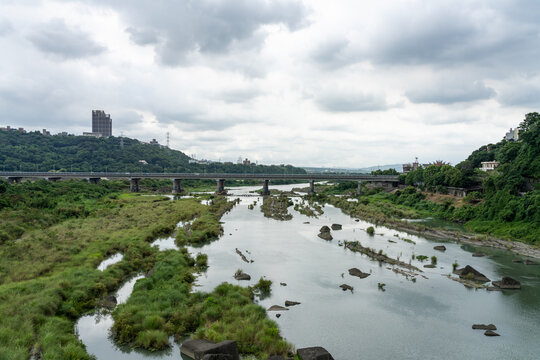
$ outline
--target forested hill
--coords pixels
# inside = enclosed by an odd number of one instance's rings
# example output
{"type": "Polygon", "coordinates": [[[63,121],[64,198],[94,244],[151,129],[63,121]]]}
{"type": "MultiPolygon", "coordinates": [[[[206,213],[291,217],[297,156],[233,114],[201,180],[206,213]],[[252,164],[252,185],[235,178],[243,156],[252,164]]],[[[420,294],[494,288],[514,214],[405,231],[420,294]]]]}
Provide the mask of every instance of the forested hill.
{"type": "Polygon", "coordinates": [[[0,170],[11,171],[41,171],[60,170],[67,171],[150,172],[216,172],[239,173],[305,173],[306,170],[289,165],[283,166],[248,165],[215,163],[209,164],[189,163],[189,157],[182,152],[157,145],[143,143],[135,139],[123,138],[123,149],[120,145],[121,139],[117,137],[101,138],[78,136],[67,136],[59,135],[45,136],[38,132],[22,133],[15,131],[0,131],[0,170]]]}

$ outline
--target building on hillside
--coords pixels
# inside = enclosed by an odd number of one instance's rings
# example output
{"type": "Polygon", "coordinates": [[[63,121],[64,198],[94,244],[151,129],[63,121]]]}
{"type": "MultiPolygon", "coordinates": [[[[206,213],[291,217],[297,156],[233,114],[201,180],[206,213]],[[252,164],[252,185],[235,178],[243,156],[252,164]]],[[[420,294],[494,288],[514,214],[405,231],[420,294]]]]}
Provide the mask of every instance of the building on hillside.
{"type": "Polygon", "coordinates": [[[409,172],[416,170],[421,166],[418,162],[418,158],[416,157],[414,162],[412,164],[410,163],[406,164],[402,164],[403,169],[403,173],[406,174],[409,172]]]}
{"type": "Polygon", "coordinates": [[[245,158],[242,162],[243,165],[251,165],[251,161],[247,158],[245,158]]]}
{"type": "Polygon", "coordinates": [[[497,161],[488,161],[484,162],[481,162],[482,168],[481,166],[480,170],[485,171],[491,171],[496,170],[494,169],[500,165],[501,164],[497,161]]]}
{"type": "Polygon", "coordinates": [[[149,144],[154,145],[160,145],[158,141],[154,138],[149,142],[149,144]]]}
{"type": "Polygon", "coordinates": [[[504,139],[508,141],[518,141],[519,139],[519,133],[517,128],[515,129],[510,128],[508,132],[505,135],[504,139]]]}
{"type": "Polygon", "coordinates": [[[51,135],[50,132],[45,129],[42,129],[42,135],[46,136],[50,136],[51,135]]]}
{"type": "Polygon", "coordinates": [[[110,114],[106,114],[103,110],[92,110],[92,133],[98,133],[102,135],[100,136],[107,137],[112,136],[112,120],[110,114]]]}

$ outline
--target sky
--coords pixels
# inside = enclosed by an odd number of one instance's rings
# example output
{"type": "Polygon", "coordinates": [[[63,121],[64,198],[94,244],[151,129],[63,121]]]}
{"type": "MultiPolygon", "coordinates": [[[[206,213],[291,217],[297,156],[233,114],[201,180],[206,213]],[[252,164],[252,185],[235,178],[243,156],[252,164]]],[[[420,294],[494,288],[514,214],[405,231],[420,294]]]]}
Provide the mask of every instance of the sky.
{"type": "Polygon", "coordinates": [[[122,135],[145,141],[155,138],[164,145],[169,132],[170,147],[200,158],[235,162],[240,156],[264,164],[357,168],[376,165],[407,163],[418,157],[422,164],[440,159],[456,165],[481,145],[500,141],[509,129],[517,127],[527,113],[540,110],[540,2],[515,0],[424,0],[381,1],[311,0],[82,0],[76,1],[0,0],[0,125],[78,134],[91,130],[91,109],[102,109],[111,114],[114,136],[122,135]]]}

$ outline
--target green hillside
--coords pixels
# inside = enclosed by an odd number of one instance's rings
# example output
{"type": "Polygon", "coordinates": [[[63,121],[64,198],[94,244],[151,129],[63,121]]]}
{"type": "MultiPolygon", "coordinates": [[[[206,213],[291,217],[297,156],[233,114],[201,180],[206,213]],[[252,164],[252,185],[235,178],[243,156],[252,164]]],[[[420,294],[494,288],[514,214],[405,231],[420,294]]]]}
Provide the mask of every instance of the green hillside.
{"type": "Polygon", "coordinates": [[[0,131],[0,170],[11,171],[43,171],[60,170],[67,171],[150,172],[196,172],[259,173],[305,173],[305,170],[288,165],[282,166],[249,165],[214,163],[208,165],[204,164],[189,163],[189,157],[182,152],[157,145],[146,144],[134,139],[123,138],[123,149],[120,145],[121,139],[117,137],[101,138],[78,136],[65,136],[59,135],[45,136],[38,132],[22,133],[15,131],[0,131]]]}

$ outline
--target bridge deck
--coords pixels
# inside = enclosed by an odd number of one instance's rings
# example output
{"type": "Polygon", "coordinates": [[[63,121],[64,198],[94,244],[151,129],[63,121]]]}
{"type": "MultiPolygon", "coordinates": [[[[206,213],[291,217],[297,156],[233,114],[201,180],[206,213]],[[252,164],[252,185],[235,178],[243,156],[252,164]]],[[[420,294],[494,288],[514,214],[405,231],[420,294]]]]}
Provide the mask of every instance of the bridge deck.
{"type": "Polygon", "coordinates": [[[184,180],[193,179],[235,179],[239,180],[246,179],[251,179],[270,180],[275,179],[298,180],[339,180],[389,182],[398,182],[398,176],[385,175],[339,174],[271,174],[227,173],[129,173],[107,172],[0,172],[0,177],[13,178],[52,178],[75,179],[96,178],[119,179],[143,179],[147,178],[154,179],[180,179],[184,180]]]}

